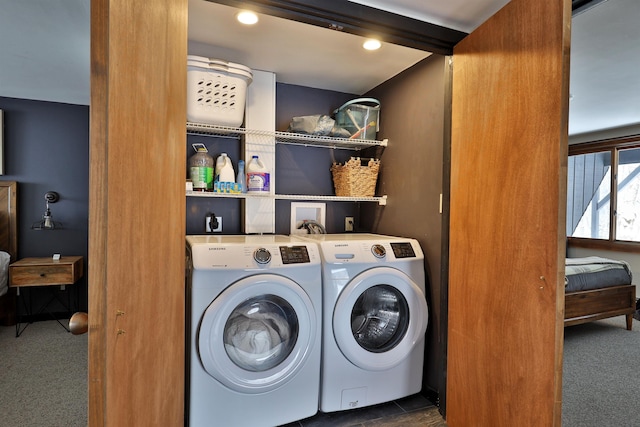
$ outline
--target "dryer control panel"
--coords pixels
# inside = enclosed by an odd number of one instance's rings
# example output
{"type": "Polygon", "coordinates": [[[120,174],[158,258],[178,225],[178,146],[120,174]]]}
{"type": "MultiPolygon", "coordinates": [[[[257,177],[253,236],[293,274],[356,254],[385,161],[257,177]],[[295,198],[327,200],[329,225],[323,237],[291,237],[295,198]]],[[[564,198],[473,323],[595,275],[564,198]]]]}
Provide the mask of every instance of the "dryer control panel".
{"type": "Polygon", "coordinates": [[[396,258],[415,258],[416,254],[410,242],[403,242],[401,243],[390,243],[394,254],[396,258]]]}
{"type": "Polygon", "coordinates": [[[327,262],[346,263],[356,263],[369,262],[382,263],[395,261],[416,259],[422,257],[419,246],[417,246],[417,242],[408,240],[402,241],[390,241],[381,239],[377,241],[326,241],[321,243],[323,255],[327,262]]]}
{"type": "Polygon", "coordinates": [[[311,263],[310,262],[309,254],[306,246],[280,246],[280,253],[282,258],[283,264],[311,263]]]}

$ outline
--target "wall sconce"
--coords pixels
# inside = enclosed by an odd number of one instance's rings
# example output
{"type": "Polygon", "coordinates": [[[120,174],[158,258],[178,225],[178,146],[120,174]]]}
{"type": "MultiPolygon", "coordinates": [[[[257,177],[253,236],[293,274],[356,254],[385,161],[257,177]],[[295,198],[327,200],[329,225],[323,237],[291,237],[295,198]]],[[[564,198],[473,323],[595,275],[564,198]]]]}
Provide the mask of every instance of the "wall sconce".
{"type": "Polygon", "coordinates": [[[31,229],[38,230],[49,230],[60,229],[62,228],[62,224],[53,220],[52,217],[49,205],[51,203],[56,203],[59,199],[59,194],[56,192],[50,191],[45,193],[46,209],[44,214],[41,220],[36,222],[32,224],[31,229]]]}

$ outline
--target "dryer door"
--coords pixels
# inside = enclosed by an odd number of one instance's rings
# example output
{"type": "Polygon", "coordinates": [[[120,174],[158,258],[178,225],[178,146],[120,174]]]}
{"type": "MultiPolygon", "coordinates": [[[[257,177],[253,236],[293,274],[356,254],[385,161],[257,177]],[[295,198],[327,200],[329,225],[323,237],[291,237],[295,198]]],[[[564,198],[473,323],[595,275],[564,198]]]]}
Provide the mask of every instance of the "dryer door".
{"type": "Polygon", "coordinates": [[[367,370],[385,370],[397,365],[407,357],[416,344],[423,340],[428,321],[428,311],[425,296],[420,287],[405,274],[390,267],[377,267],[363,272],[353,278],[343,290],[337,300],[333,317],[333,331],[338,346],[347,359],[357,366],[367,370]]]}
{"type": "Polygon", "coordinates": [[[311,348],[315,342],[317,325],[315,310],[311,301],[304,290],[291,279],[272,274],[260,274],[239,280],[228,287],[209,305],[202,318],[197,335],[198,353],[204,369],[214,378],[231,389],[245,393],[260,393],[275,389],[286,383],[304,364],[311,351],[321,351],[311,348]]]}

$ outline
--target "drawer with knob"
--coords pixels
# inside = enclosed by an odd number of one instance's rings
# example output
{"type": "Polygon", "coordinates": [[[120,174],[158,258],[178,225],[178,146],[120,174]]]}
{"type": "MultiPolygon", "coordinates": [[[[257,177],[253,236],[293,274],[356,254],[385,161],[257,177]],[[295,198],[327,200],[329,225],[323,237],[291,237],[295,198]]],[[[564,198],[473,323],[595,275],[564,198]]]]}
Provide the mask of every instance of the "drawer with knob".
{"type": "Polygon", "coordinates": [[[79,280],[83,273],[83,264],[81,256],[67,256],[54,261],[50,258],[25,258],[11,264],[9,268],[9,286],[15,287],[32,286],[61,285],[67,285],[72,284],[79,280]]]}

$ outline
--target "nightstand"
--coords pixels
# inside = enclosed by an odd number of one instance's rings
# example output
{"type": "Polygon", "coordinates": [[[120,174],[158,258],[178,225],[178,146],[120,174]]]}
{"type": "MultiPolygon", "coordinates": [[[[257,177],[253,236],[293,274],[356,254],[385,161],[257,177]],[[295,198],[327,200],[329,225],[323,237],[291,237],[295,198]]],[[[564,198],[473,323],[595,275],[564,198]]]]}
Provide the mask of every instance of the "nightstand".
{"type": "Polygon", "coordinates": [[[28,317],[39,314],[46,310],[68,332],[68,328],[48,311],[48,306],[55,300],[59,301],[68,311],[70,317],[71,311],[70,295],[67,292],[67,302],[62,301],[52,287],[50,299],[34,313],[32,309],[32,298],[28,298],[29,304],[21,294],[21,288],[59,286],[62,291],[66,286],[75,284],[83,275],[83,256],[63,256],[58,260],[54,260],[50,257],[34,258],[23,258],[9,265],[9,287],[15,287],[18,300],[18,320],[16,324],[16,337],[20,336],[30,322],[25,324],[21,330],[21,314],[20,299],[28,317]]]}

